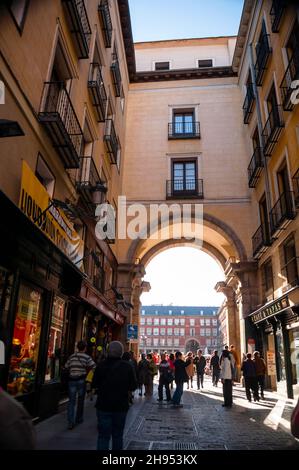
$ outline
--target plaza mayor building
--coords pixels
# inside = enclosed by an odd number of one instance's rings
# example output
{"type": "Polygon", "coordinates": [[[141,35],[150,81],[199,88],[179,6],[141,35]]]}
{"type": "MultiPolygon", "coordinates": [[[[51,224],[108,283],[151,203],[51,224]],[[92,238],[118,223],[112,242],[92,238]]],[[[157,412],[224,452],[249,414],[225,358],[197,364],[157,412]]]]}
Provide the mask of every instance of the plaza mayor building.
{"type": "MultiPolygon", "coordinates": [[[[240,356],[250,350],[260,350],[268,366],[268,386],[292,398],[299,394],[299,302],[298,269],[299,235],[297,210],[299,202],[299,112],[297,93],[299,76],[299,10],[297,2],[262,0],[245,0],[238,35],[133,43],[128,0],[26,0],[0,3],[0,205],[1,209],[0,294],[0,318],[6,357],[5,365],[0,367],[1,386],[24,404],[33,416],[45,417],[54,413],[61,398],[60,369],[80,339],[88,340],[91,354],[95,357],[106,349],[111,340],[118,339],[135,351],[176,349],[178,344],[162,344],[153,331],[147,334],[144,318],[160,318],[159,306],[157,316],[141,305],[140,296],[151,287],[144,279],[148,263],[160,253],[172,247],[191,246],[207,252],[223,268],[224,278],[216,284],[215,290],[226,297],[222,306],[203,317],[219,323],[200,327],[223,330],[224,339],[217,343],[212,331],[210,336],[187,333],[179,320],[178,348],[192,350],[194,340],[209,351],[225,344],[234,344],[240,356]],[[135,238],[108,231],[105,239],[98,238],[96,227],[103,214],[96,214],[96,206],[107,202],[115,214],[127,210],[128,222],[133,215],[129,210],[132,204],[142,205],[146,221],[135,238]],[[160,209],[152,222],[152,236],[147,236],[152,205],[162,206],[171,212],[174,205],[180,209],[187,204],[202,207],[201,241],[197,239],[190,225],[181,238],[175,235],[181,220],[172,214],[166,224],[160,209]],[[135,324],[139,332],[138,341],[128,345],[126,327],[135,324]]],[[[185,311],[179,318],[187,317],[188,307],[175,307],[185,311]]],[[[198,222],[192,211],[191,218],[196,228],[198,222]]]]}

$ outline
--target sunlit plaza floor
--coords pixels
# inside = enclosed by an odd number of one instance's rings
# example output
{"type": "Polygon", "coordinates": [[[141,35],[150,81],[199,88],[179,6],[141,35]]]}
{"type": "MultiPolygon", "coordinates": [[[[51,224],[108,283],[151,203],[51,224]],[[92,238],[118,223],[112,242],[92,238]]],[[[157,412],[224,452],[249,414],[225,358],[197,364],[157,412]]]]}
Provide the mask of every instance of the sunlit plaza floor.
{"type": "MultiPolygon", "coordinates": [[[[131,407],[128,414],[124,438],[125,449],[159,450],[178,450],[183,449],[206,450],[256,450],[260,449],[299,450],[299,442],[290,433],[290,417],[296,402],[273,392],[265,392],[265,399],[258,402],[247,402],[244,388],[238,384],[233,387],[233,408],[222,407],[223,400],[222,393],[222,385],[219,383],[217,388],[213,386],[209,376],[205,380],[204,389],[199,391],[195,388],[187,390],[186,385],[182,399],[183,407],[175,409],[165,401],[161,403],[157,401],[157,384],[155,385],[154,394],[151,398],[141,397],[135,392],[134,403],[131,407]]],[[[38,441],[38,449],[92,450],[96,449],[97,429],[94,401],[86,400],[84,422],[71,430],[67,430],[66,410],[36,425],[38,441]]]]}

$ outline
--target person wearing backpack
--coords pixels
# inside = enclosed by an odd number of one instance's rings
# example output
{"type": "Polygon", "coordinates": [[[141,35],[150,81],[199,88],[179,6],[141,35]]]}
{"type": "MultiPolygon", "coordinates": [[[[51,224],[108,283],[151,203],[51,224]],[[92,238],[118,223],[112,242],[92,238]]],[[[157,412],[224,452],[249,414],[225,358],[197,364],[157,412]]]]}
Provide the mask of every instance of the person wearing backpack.
{"type": "Polygon", "coordinates": [[[109,344],[108,351],[108,357],[98,365],[95,371],[92,386],[96,391],[98,395],[96,403],[97,416],[98,420],[98,435],[97,450],[109,450],[110,437],[112,440],[112,450],[123,450],[123,435],[127,414],[129,407],[129,393],[137,389],[137,380],[135,372],[130,362],[121,359],[124,352],[123,344],[118,341],[113,341],[109,344]]]}
{"type": "Polygon", "coordinates": [[[90,370],[94,370],[96,368],[96,364],[86,352],[87,344],[83,341],[79,341],[77,345],[78,352],[71,355],[67,361],[64,367],[69,372],[68,385],[69,401],[67,410],[68,424],[68,429],[73,429],[75,425],[83,422],[84,403],[86,390],[86,377],[90,370]],[[77,406],[76,419],[75,418],[75,411],[77,395],[78,395],[78,402],[77,406]]]}

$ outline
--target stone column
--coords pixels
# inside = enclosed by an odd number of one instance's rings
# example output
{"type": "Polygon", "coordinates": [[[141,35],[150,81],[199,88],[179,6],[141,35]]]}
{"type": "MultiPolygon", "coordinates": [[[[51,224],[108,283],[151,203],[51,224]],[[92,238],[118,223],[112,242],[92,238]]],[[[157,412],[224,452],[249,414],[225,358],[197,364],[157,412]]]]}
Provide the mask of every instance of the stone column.
{"type": "Polygon", "coordinates": [[[225,307],[227,314],[227,331],[228,345],[233,344],[238,352],[240,349],[239,331],[239,327],[237,319],[236,305],[235,292],[233,287],[227,285],[227,283],[223,281],[216,283],[215,290],[222,293],[226,296],[225,307]]]}

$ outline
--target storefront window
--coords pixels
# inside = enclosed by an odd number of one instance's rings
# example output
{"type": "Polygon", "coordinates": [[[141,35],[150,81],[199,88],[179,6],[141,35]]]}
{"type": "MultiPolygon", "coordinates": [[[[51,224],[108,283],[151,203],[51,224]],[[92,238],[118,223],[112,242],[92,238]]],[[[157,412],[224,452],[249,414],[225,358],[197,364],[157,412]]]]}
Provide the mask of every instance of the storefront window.
{"type": "Polygon", "coordinates": [[[62,338],[64,321],[65,309],[65,301],[59,297],[55,296],[52,309],[51,323],[50,330],[48,351],[47,358],[47,365],[45,379],[46,381],[53,380],[58,380],[60,373],[60,364],[61,354],[62,338]]]}
{"type": "Polygon", "coordinates": [[[1,326],[4,327],[7,325],[7,321],[8,315],[11,296],[12,290],[13,279],[13,275],[9,272],[0,266],[0,316],[1,326]]]}
{"type": "Polygon", "coordinates": [[[289,333],[289,338],[291,354],[292,379],[292,384],[293,388],[294,398],[299,398],[299,326],[298,328],[290,330],[289,333]]]}
{"type": "Polygon", "coordinates": [[[42,319],[42,297],[41,292],[25,284],[21,284],[19,291],[12,344],[12,352],[10,361],[8,382],[7,389],[14,396],[26,394],[34,390],[38,359],[39,350],[42,319]]]}

